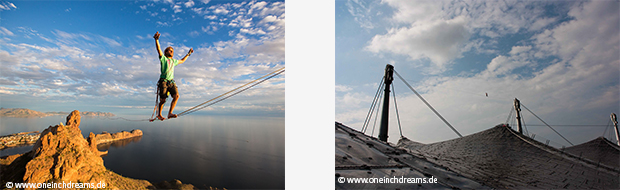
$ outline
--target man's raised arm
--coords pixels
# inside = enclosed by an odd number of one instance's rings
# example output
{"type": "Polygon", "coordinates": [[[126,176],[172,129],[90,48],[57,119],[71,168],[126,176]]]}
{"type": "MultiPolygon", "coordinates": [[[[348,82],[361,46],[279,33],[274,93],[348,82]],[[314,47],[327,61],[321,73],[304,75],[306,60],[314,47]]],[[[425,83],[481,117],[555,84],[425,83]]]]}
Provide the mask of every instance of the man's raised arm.
{"type": "Polygon", "coordinates": [[[193,53],[193,48],[190,48],[189,52],[180,60],[179,60],[178,64],[180,64],[184,63],[189,56],[193,53]]]}
{"type": "Polygon", "coordinates": [[[160,36],[160,33],[159,32],[155,32],[157,33],[152,37],[155,39],[156,43],[156,46],[160,59],[163,55],[163,53],[160,47],[160,44],[158,40],[160,36]]]}

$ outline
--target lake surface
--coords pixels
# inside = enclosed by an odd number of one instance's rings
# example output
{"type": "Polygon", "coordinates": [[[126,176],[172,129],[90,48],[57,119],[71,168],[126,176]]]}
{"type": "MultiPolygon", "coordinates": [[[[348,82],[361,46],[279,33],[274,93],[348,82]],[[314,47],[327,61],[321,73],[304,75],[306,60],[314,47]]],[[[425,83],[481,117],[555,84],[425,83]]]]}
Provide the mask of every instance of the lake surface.
{"type": "MultiPolygon", "coordinates": [[[[197,116],[189,115],[175,119],[167,120],[163,122],[136,122],[120,120],[112,120],[101,117],[82,117],[80,128],[85,138],[91,132],[98,134],[104,131],[112,133],[124,130],[140,129],[145,133],[142,137],[99,147],[99,149],[108,150],[108,155],[103,157],[105,166],[109,169],[124,176],[139,179],[145,179],[155,183],[166,180],[178,179],[202,189],[210,187],[233,189],[283,189],[285,180],[285,145],[284,117],[217,116],[197,116]]],[[[40,118],[13,118],[1,117],[0,122],[0,136],[25,131],[42,131],[51,125],[55,125],[66,120],[63,115],[40,118]]],[[[1,150],[0,156],[22,153],[31,150],[32,146],[27,146],[1,150]]],[[[145,119],[151,116],[135,116],[128,119],[145,119]]]]}

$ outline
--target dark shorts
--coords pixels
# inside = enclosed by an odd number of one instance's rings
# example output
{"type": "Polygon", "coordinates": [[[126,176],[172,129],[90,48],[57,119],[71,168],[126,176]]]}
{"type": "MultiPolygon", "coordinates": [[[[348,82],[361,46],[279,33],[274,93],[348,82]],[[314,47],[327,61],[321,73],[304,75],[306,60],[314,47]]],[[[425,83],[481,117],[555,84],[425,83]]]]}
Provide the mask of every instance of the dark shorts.
{"type": "Polygon", "coordinates": [[[174,80],[170,81],[165,81],[164,79],[160,79],[158,82],[158,86],[159,94],[160,98],[164,99],[168,97],[168,91],[172,97],[173,97],[178,94],[178,92],[176,84],[175,84],[174,80]]]}

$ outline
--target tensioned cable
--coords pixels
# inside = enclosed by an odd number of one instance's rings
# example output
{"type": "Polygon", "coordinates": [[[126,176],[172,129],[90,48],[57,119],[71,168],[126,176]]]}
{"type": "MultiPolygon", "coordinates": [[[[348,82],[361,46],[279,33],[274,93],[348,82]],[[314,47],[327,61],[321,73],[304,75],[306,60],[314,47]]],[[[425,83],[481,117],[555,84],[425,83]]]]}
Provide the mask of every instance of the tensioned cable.
{"type": "Polygon", "coordinates": [[[509,122],[511,117],[512,117],[512,114],[514,110],[514,107],[511,107],[510,112],[505,123],[509,124],[507,123],[509,122]]]}
{"type": "Polygon", "coordinates": [[[575,145],[572,143],[563,136],[558,132],[554,129],[548,124],[545,122],[539,117],[535,114],[522,103],[521,104],[522,106],[531,113],[542,122],[556,133],[570,144],[573,146],[575,145]]]}
{"type": "Polygon", "coordinates": [[[371,104],[371,108],[370,108],[366,118],[362,127],[362,133],[366,133],[365,132],[368,123],[370,120],[369,116],[370,117],[372,116],[372,112],[374,112],[374,106],[376,105],[376,101],[378,97],[380,90],[383,85],[384,76],[382,79],[375,95],[372,103],[371,104]]]}
{"type": "MultiPolygon", "coordinates": [[[[268,76],[266,75],[262,77],[260,77],[265,79],[263,79],[255,83],[240,90],[213,102],[210,102],[224,95],[234,91],[240,88],[241,87],[239,87],[224,94],[212,99],[205,102],[199,105],[189,109],[181,113],[177,114],[180,118],[180,116],[189,114],[215,104],[231,97],[242,92],[251,88],[278,75],[285,71],[283,66],[283,68],[276,70],[278,71],[274,74],[270,73],[271,75],[266,78],[263,77],[268,76]],[[210,103],[206,105],[203,105],[207,103],[210,103]],[[201,107],[197,108],[199,107],[197,106],[203,106],[201,107]]],[[[245,84],[241,86],[242,87],[247,85],[257,80],[245,84]]]]}
{"type": "MultiPolygon", "coordinates": [[[[269,78],[267,80],[273,77],[278,75],[283,72],[284,72],[285,67],[283,67],[279,69],[263,76],[243,85],[236,88],[232,90],[218,96],[200,104],[182,112],[176,115],[180,116],[195,112],[194,110],[197,109],[199,110],[214,104],[210,104],[206,106],[202,107],[198,109],[198,107],[202,106],[210,102],[228,94],[255,82],[260,80],[261,81],[251,86],[250,87],[250,88],[265,81],[260,79],[267,77],[269,78]]],[[[231,96],[229,96],[228,97],[221,99],[223,100],[231,96]]],[[[244,91],[248,89],[247,87],[246,89],[240,91],[244,91]]],[[[216,103],[220,101],[222,100],[215,102],[216,103]]],[[[239,93],[234,93],[237,94],[239,93]]]]}
{"type": "Polygon", "coordinates": [[[377,105],[379,97],[379,89],[383,86],[382,82],[379,86],[377,93],[376,93],[368,113],[363,126],[362,129],[362,133],[364,133],[367,131],[368,127],[369,124],[372,118],[372,116],[374,112],[374,110],[377,105]]]}
{"type": "Polygon", "coordinates": [[[453,130],[459,137],[463,137],[455,128],[434,109],[420,94],[411,87],[396,70],[394,70],[394,74],[395,72],[399,78],[418,96],[436,115],[453,130]]]}
{"type": "Polygon", "coordinates": [[[399,115],[399,111],[398,111],[396,98],[395,94],[396,94],[394,89],[394,85],[392,85],[392,91],[394,99],[395,108],[397,116],[398,123],[400,132],[401,138],[403,137],[401,124],[399,115]]]}
{"type": "Polygon", "coordinates": [[[515,118],[517,117],[510,117],[510,125],[513,130],[517,130],[513,127],[515,122],[513,121],[517,120],[515,118]]]}
{"type": "Polygon", "coordinates": [[[129,119],[122,117],[110,118],[112,117],[106,117],[106,119],[113,120],[117,120],[121,119],[119,120],[132,121],[148,121],[151,119],[141,119],[137,120],[133,119],[129,119]]]}
{"type": "MultiPolygon", "coordinates": [[[[607,127],[607,125],[588,125],[582,124],[584,125],[551,125],[549,126],[560,127],[607,127]]],[[[530,126],[545,126],[547,125],[537,124],[527,124],[530,126]]]]}
{"type": "MultiPolygon", "coordinates": [[[[373,129],[371,135],[372,136],[374,136],[374,133],[377,119],[378,117],[380,107],[381,109],[382,101],[378,101],[377,111],[375,115],[375,121],[374,119],[373,129]]],[[[379,98],[380,100],[383,95],[383,93],[380,93],[380,94],[379,98]]]]}
{"type": "Polygon", "coordinates": [[[529,135],[528,129],[527,129],[525,121],[523,115],[521,115],[522,124],[524,129],[525,129],[526,135],[529,135]]]}
{"type": "Polygon", "coordinates": [[[609,128],[611,121],[612,120],[608,120],[608,122],[605,129],[603,133],[603,137],[605,137],[606,134],[604,133],[606,133],[608,128],[609,128]]]}
{"type": "Polygon", "coordinates": [[[159,83],[158,86],[155,88],[157,89],[156,92],[156,96],[155,107],[154,107],[152,115],[150,119],[148,120],[151,121],[155,118],[155,114],[159,105],[160,93],[159,83]]]}

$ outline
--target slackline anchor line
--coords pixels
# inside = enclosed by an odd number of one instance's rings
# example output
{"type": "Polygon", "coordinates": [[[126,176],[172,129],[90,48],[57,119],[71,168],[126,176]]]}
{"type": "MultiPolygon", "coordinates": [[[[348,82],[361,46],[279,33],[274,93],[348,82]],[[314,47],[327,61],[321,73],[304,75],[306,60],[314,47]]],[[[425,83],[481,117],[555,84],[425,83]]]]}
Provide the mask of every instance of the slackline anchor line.
{"type": "Polygon", "coordinates": [[[460,137],[463,137],[452,125],[435,110],[422,96],[409,85],[399,73],[394,70],[394,73],[410,88],[431,110],[447,125],[460,137]]]}
{"type": "MultiPolygon", "coordinates": [[[[177,118],[181,116],[189,114],[200,110],[215,104],[231,97],[238,94],[251,88],[284,72],[286,67],[282,67],[282,68],[267,74],[250,82],[247,83],[227,92],[209,100],[197,105],[182,112],[177,114],[177,118]]],[[[154,121],[153,116],[148,121],[154,121]]],[[[159,103],[157,99],[155,103],[159,103]]],[[[159,94],[158,97],[159,99],[159,94]]]]}

